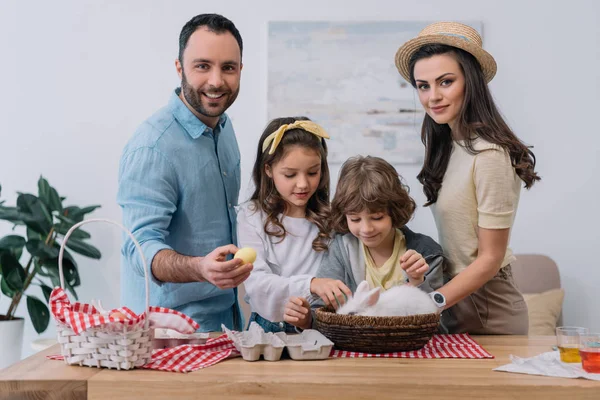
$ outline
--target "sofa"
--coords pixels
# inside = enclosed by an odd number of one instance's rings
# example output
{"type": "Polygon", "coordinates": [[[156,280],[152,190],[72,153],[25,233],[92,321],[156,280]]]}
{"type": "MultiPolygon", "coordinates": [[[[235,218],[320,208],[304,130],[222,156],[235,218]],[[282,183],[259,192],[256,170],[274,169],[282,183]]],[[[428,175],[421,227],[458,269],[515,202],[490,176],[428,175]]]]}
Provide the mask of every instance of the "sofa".
{"type": "Polygon", "coordinates": [[[556,326],[562,325],[562,308],[564,297],[564,291],[561,287],[560,274],[557,264],[548,256],[537,254],[515,254],[517,260],[511,265],[515,282],[522,293],[528,306],[529,316],[529,335],[554,335],[556,326]]]}

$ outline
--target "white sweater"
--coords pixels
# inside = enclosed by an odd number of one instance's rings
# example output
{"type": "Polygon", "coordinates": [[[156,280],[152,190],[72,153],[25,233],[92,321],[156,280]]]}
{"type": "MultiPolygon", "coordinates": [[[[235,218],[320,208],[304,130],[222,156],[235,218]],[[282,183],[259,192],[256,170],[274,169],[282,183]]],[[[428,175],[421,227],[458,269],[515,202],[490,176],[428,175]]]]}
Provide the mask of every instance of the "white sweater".
{"type": "Polygon", "coordinates": [[[254,209],[251,202],[246,202],[237,207],[237,229],[238,247],[253,247],[257,253],[257,257],[254,263],[254,268],[249,277],[244,283],[247,294],[247,298],[252,310],[264,318],[274,322],[283,321],[284,307],[290,297],[297,296],[309,298],[310,294],[310,281],[314,277],[323,257],[324,252],[317,252],[312,249],[312,243],[318,234],[317,226],[304,218],[293,218],[285,216],[280,216],[280,220],[288,232],[284,240],[268,235],[264,232],[265,214],[259,209],[254,209]]]}

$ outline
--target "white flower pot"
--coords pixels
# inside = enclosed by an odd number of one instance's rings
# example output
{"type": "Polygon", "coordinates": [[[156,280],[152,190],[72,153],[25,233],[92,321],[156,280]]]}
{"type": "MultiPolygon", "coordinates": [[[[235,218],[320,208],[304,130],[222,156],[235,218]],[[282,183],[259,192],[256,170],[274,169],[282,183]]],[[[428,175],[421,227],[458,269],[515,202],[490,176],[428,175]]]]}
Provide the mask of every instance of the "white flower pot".
{"type": "Polygon", "coordinates": [[[4,320],[4,316],[0,316],[0,369],[6,368],[14,363],[20,361],[23,339],[24,323],[24,319],[18,318],[11,320],[4,320]]]}

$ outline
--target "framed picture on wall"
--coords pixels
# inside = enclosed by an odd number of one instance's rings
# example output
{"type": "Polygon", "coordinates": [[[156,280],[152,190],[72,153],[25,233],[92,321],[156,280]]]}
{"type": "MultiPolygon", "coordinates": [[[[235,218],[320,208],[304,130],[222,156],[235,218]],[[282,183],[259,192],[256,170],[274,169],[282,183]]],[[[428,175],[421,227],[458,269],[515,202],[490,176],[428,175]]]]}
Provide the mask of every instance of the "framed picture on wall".
{"type": "MultiPolygon", "coordinates": [[[[424,152],[420,137],[420,128],[424,115],[415,90],[399,74],[394,64],[395,53],[401,44],[417,35],[419,31],[432,21],[371,21],[345,22],[273,21],[269,23],[268,44],[268,119],[284,116],[307,116],[324,127],[330,134],[328,161],[333,164],[344,162],[348,157],[360,154],[379,156],[394,164],[422,165],[424,152]]],[[[465,22],[476,28],[481,34],[481,23],[465,22]]]]}

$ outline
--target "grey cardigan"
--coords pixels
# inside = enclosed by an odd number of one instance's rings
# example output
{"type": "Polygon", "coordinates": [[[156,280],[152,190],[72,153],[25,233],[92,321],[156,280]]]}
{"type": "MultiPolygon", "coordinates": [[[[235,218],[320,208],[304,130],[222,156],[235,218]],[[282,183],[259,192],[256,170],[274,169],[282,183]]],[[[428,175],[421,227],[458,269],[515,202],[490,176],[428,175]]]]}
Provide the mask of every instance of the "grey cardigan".
{"type": "MultiPolygon", "coordinates": [[[[339,234],[335,236],[326,253],[316,274],[316,278],[326,278],[337,279],[345,283],[352,292],[356,291],[357,284],[366,279],[366,266],[360,241],[353,234],[349,233],[344,235],[339,234]]],[[[429,265],[429,269],[425,275],[425,281],[418,287],[428,293],[438,289],[444,284],[443,277],[443,255],[442,248],[431,237],[421,234],[415,233],[406,227],[400,228],[405,236],[407,249],[412,249],[421,254],[429,265]]]]}

